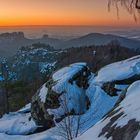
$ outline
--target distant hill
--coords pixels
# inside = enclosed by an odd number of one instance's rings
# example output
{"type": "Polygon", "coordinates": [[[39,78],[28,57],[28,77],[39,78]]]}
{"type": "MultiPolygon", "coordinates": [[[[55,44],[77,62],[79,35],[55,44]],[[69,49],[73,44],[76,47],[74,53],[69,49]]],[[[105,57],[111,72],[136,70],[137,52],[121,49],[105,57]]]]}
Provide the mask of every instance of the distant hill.
{"type": "Polygon", "coordinates": [[[140,48],[140,41],[126,38],[124,37],[120,37],[115,35],[107,34],[93,33],[77,38],[65,41],[63,40],[52,38],[51,38],[47,35],[43,35],[43,37],[36,39],[29,39],[25,37],[23,32],[14,32],[12,33],[6,33],[0,34],[0,57],[10,57],[14,55],[20,47],[34,44],[35,43],[42,43],[53,46],[56,49],[64,49],[73,47],[77,47],[95,45],[103,45],[107,44],[113,40],[117,40],[121,45],[122,46],[130,48],[140,48]]]}
{"type": "Polygon", "coordinates": [[[118,36],[109,34],[93,33],[77,38],[64,42],[64,44],[60,46],[63,46],[61,47],[65,46],[66,48],[75,47],[85,46],[94,45],[92,44],[97,45],[103,45],[107,44],[111,41],[113,40],[117,40],[122,46],[130,48],[140,48],[140,41],[136,40],[130,39],[123,37],[118,36]]]}

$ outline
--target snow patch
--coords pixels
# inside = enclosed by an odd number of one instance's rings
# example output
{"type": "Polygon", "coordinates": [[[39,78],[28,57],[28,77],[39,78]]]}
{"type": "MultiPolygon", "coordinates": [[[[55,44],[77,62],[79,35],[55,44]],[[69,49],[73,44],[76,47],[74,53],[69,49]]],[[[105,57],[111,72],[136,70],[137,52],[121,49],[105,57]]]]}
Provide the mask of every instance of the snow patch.
{"type": "Polygon", "coordinates": [[[26,105],[17,112],[21,113],[25,113],[30,111],[31,109],[31,103],[30,103],[26,105]]]}
{"type": "Polygon", "coordinates": [[[30,115],[30,113],[26,114],[16,113],[16,112],[14,113],[10,113],[3,116],[0,120],[0,133],[5,133],[11,135],[24,135],[30,133],[28,132],[33,132],[37,127],[35,123],[32,119],[30,120],[29,121],[30,115]]]}
{"type": "Polygon", "coordinates": [[[45,103],[47,94],[48,92],[48,87],[47,89],[46,84],[44,84],[40,90],[39,96],[41,100],[41,102],[45,103]]]}

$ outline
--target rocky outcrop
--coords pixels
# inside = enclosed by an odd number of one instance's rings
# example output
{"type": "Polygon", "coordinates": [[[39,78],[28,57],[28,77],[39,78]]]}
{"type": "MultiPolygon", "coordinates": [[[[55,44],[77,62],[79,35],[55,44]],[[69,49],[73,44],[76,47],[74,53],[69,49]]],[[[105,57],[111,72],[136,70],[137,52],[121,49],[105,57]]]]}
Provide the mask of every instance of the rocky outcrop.
{"type": "Polygon", "coordinates": [[[24,39],[25,37],[24,38],[24,33],[22,32],[14,32],[12,33],[4,33],[0,34],[0,39],[8,40],[9,38],[9,40],[14,39],[24,39]]]}
{"type": "Polygon", "coordinates": [[[122,112],[118,114],[117,115],[118,110],[117,112],[114,113],[113,111],[112,114],[116,114],[110,119],[110,122],[103,128],[102,129],[101,133],[99,135],[100,138],[103,134],[106,138],[106,139],[110,139],[108,138],[112,137],[112,140],[134,140],[134,139],[137,135],[139,133],[140,127],[140,122],[138,121],[135,120],[137,119],[133,119],[129,120],[127,124],[121,127],[119,126],[117,126],[117,124],[115,124],[120,117],[124,115],[123,112],[122,112]],[[114,123],[115,125],[113,125],[114,123]]]}
{"type": "Polygon", "coordinates": [[[102,88],[105,92],[111,96],[117,96],[117,92],[122,90],[115,88],[115,83],[113,82],[106,82],[108,83],[104,83],[102,87],[102,88]]]}
{"type": "MultiPolygon", "coordinates": [[[[59,107],[60,106],[59,99],[58,101],[59,94],[56,93],[50,90],[48,92],[48,94],[44,98],[46,99],[45,102],[41,102],[43,101],[41,100],[39,95],[41,91],[41,90],[42,89],[38,90],[36,94],[33,96],[32,100],[31,111],[31,115],[34,120],[38,126],[39,125],[40,125],[46,128],[47,129],[52,127],[55,126],[54,119],[53,121],[54,116],[49,114],[50,113],[46,110],[49,109],[54,109],[59,107]]],[[[48,83],[47,83],[44,85],[46,89],[48,84],[48,83]]],[[[42,88],[44,88],[43,86],[42,88]]],[[[49,89],[49,86],[48,88],[49,89]]]]}
{"type": "Polygon", "coordinates": [[[54,126],[55,126],[55,121],[59,122],[68,115],[74,115],[83,114],[89,107],[90,103],[88,98],[85,94],[85,91],[88,87],[88,80],[91,74],[91,73],[85,63],[78,63],[77,64],[73,64],[60,70],[53,74],[46,84],[45,83],[42,87],[36,94],[32,99],[31,114],[33,119],[35,120],[36,124],[40,125],[48,129],[54,126]],[[64,107],[65,104],[67,107],[64,107]],[[67,108],[67,110],[63,109],[67,108]]]}
{"type": "Polygon", "coordinates": [[[117,88],[117,85],[127,85],[127,87],[133,83],[138,80],[140,80],[140,75],[138,74],[136,74],[128,78],[121,80],[117,80],[110,82],[103,83],[102,88],[105,92],[111,96],[117,96],[117,92],[124,92],[122,91],[126,89],[126,86],[123,86],[125,87],[121,89],[117,88]]]}

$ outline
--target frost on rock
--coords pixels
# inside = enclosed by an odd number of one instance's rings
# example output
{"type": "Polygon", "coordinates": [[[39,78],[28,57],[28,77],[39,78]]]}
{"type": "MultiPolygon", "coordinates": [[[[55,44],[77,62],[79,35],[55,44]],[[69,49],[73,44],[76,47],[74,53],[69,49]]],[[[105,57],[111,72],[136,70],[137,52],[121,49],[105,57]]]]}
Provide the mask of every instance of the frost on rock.
{"type": "Polygon", "coordinates": [[[71,115],[76,118],[76,115],[79,114],[81,115],[80,123],[83,124],[79,131],[82,133],[101,119],[114,105],[118,99],[120,95],[112,97],[108,95],[105,91],[101,89],[101,87],[95,84],[94,77],[95,79],[94,74],[91,73],[85,63],[76,63],[61,69],[53,74],[49,81],[45,84],[42,87],[38,92],[33,98],[32,103],[32,116],[38,125],[42,125],[48,129],[55,126],[57,122],[58,123],[62,121],[61,120],[67,117],[67,112],[71,115]],[[47,92],[45,92],[46,97],[42,97],[46,100],[42,102],[40,96],[43,92],[43,88],[47,88],[47,92]],[[63,109],[65,104],[66,104],[67,108],[67,110],[63,109]]]}

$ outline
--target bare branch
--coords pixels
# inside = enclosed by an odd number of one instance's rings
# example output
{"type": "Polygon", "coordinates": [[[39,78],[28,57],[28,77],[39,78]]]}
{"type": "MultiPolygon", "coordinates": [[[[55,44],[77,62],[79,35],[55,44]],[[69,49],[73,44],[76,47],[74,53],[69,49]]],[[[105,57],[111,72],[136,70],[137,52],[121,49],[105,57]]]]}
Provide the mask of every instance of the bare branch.
{"type": "Polygon", "coordinates": [[[117,11],[117,17],[119,15],[118,10],[119,12],[119,7],[121,6],[127,10],[132,16],[133,14],[133,16],[135,20],[136,21],[139,16],[140,12],[140,0],[108,0],[108,9],[110,12],[111,6],[115,6],[117,11]]]}

